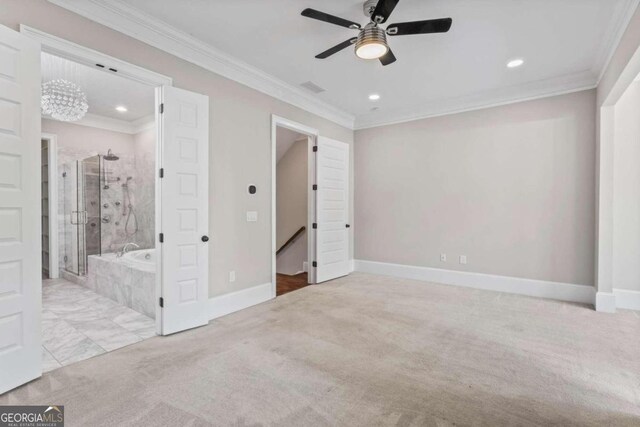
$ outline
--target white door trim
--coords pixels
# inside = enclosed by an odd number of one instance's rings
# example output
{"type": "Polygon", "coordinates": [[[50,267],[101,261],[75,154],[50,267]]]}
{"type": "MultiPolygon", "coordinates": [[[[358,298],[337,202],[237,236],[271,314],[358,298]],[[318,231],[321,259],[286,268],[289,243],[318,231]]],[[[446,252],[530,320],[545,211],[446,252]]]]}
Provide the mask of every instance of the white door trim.
{"type": "MultiPolygon", "coordinates": [[[[272,247],[271,250],[272,261],[271,292],[273,299],[276,295],[276,256],[277,244],[276,240],[277,236],[276,227],[276,183],[277,161],[276,154],[277,130],[278,126],[309,136],[308,149],[308,183],[314,182],[315,172],[315,163],[313,160],[313,147],[319,134],[318,130],[300,123],[276,115],[272,115],[271,134],[271,232],[272,247]]],[[[308,219],[307,223],[308,237],[308,257],[307,261],[309,262],[313,256],[313,250],[315,246],[314,234],[312,231],[312,224],[314,220],[315,210],[315,199],[312,191],[308,191],[308,219]]],[[[315,278],[313,269],[309,268],[308,277],[309,283],[315,283],[315,278]]]]}
{"type": "Polygon", "coordinates": [[[47,141],[48,149],[48,179],[49,235],[49,278],[55,279],[59,277],[59,253],[58,214],[58,176],[57,135],[48,133],[42,133],[40,138],[47,141]]]}
{"type": "Polygon", "coordinates": [[[42,48],[42,52],[48,53],[104,71],[112,73],[116,70],[118,75],[131,79],[138,82],[152,86],[172,85],[172,78],[132,64],[61,38],[22,24],[20,26],[20,32],[28,37],[41,43],[42,48]],[[95,65],[100,63],[103,67],[95,65]]]}
{"type": "Polygon", "coordinates": [[[596,302],[596,310],[604,312],[614,312],[616,308],[616,294],[614,293],[613,260],[614,247],[613,238],[614,221],[613,217],[614,167],[615,125],[615,106],[629,87],[640,73],[640,48],[632,56],[608,94],[602,99],[598,99],[598,116],[596,164],[596,240],[595,271],[597,295],[596,302]]]}
{"type": "MultiPolygon", "coordinates": [[[[64,39],[34,28],[21,24],[20,29],[21,33],[41,44],[41,51],[96,68],[108,72],[110,68],[117,70],[118,75],[150,86],[154,88],[173,85],[172,78],[135,65],[64,39]],[[95,64],[102,64],[104,68],[99,67],[95,64]]],[[[160,306],[156,304],[156,333],[160,335],[162,331],[160,306]]],[[[160,152],[159,139],[159,122],[156,109],[156,152],[160,152]]],[[[161,275],[156,273],[156,297],[161,295],[161,275]]],[[[159,208],[161,200],[156,192],[156,216],[161,216],[159,208]]],[[[161,262],[157,261],[156,269],[161,269],[161,262]]],[[[158,188],[156,174],[156,189],[158,188]]]]}

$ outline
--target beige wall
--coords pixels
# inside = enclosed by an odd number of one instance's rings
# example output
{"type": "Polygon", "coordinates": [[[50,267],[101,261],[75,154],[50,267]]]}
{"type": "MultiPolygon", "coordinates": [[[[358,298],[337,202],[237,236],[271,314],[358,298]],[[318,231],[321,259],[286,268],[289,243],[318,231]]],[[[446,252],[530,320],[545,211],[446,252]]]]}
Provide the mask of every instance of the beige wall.
{"type": "Polygon", "coordinates": [[[355,159],[356,259],[422,266],[589,285],[593,285],[595,195],[594,188],[596,93],[592,90],[572,94],[500,107],[360,131],[356,132],[355,159]],[[468,256],[468,265],[458,264],[458,255],[468,256]],[[447,263],[439,261],[440,253],[448,253],[447,263]]]}
{"type": "Polygon", "coordinates": [[[625,93],[615,107],[614,179],[613,202],[613,288],[640,291],[640,83],[635,82],[625,93]]]}
{"type": "Polygon", "coordinates": [[[352,144],[353,131],[220,76],[53,5],[43,0],[0,0],[0,24],[18,30],[20,22],[49,33],[173,78],[174,86],[208,95],[210,99],[210,233],[212,238],[210,249],[210,297],[271,282],[271,149],[270,145],[271,115],[275,114],[317,129],[324,135],[352,144]],[[246,223],[247,210],[259,211],[258,223],[246,223]],[[258,194],[249,197],[246,186],[251,183],[258,185],[258,194]],[[229,284],[228,277],[230,270],[236,270],[237,281],[229,284]]]}
{"type": "MultiPolygon", "coordinates": [[[[308,141],[305,137],[303,141],[295,141],[277,164],[276,191],[277,201],[276,226],[277,232],[276,247],[280,248],[300,227],[307,226],[308,216],[308,141]]],[[[307,261],[307,231],[277,256],[277,272],[284,274],[295,274],[303,270],[303,262],[307,261]]]]}

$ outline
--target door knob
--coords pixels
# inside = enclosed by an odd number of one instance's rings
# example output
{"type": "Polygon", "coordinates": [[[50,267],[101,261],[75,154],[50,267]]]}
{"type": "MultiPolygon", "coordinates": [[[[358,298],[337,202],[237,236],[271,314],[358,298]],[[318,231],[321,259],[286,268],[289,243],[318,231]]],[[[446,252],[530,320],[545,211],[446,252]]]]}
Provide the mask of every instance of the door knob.
{"type": "Polygon", "coordinates": [[[350,224],[346,224],[346,228],[350,228],[350,224]]]}
{"type": "Polygon", "coordinates": [[[208,242],[209,241],[209,237],[205,235],[206,236],[202,236],[201,240],[204,242],[208,242]]]}

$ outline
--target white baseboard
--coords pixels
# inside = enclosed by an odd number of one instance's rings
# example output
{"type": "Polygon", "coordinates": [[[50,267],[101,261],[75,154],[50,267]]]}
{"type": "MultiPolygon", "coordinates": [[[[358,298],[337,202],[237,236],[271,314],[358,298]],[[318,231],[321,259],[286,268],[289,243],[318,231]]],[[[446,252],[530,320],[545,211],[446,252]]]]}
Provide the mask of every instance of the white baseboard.
{"type": "Polygon", "coordinates": [[[616,297],[613,293],[597,292],[595,298],[595,307],[596,311],[600,312],[609,313],[615,313],[616,309],[616,297]]]}
{"type": "Polygon", "coordinates": [[[617,308],[635,310],[640,310],[640,291],[636,291],[619,289],[613,289],[613,294],[615,297],[615,303],[617,308]]]}
{"type": "Polygon", "coordinates": [[[208,312],[210,320],[250,307],[269,300],[273,298],[272,287],[272,283],[267,283],[209,299],[208,304],[208,312]]]}
{"type": "Polygon", "coordinates": [[[588,304],[593,304],[595,297],[595,288],[591,286],[503,276],[469,272],[465,272],[424,267],[395,264],[361,260],[355,260],[355,271],[430,282],[442,284],[451,285],[502,292],[588,304]]]}

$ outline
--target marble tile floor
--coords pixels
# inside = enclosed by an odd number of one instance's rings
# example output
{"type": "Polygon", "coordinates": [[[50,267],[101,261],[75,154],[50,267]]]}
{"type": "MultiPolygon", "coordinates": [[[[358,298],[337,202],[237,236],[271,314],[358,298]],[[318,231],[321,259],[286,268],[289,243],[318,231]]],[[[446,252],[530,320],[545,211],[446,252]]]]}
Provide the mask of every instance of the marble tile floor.
{"type": "Polygon", "coordinates": [[[124,347],[151,337],[155,336],[155,321],[146,316],[83,287],[63,279],[43,280],[42,312],[43,356],[43,371],[45,372],[124,347]]]}

